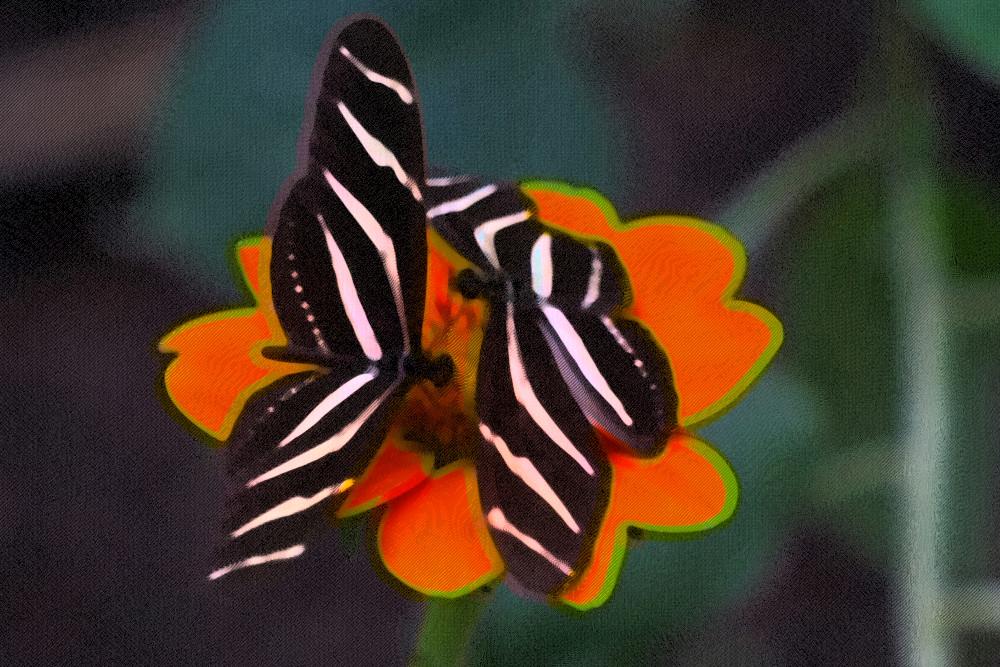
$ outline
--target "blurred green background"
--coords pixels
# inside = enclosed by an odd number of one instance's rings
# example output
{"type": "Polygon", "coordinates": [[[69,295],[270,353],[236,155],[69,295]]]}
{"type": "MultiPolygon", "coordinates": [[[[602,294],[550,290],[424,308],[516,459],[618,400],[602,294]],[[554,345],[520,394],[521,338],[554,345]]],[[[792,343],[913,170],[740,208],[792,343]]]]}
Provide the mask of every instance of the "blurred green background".
{"type": "MultiPolygon", "coordinates": [[[[741,503],[732,522],[696,539],[635,541],[611,602],[581,617],[523,600],[501,587],[476,626],[467,657],[471,664],[675,664],[684,665],[941,664],[1000,665],[1000,591],[997,578],[1000,353],[1000,5],[988,0],[884,2],[531,2],[229,2],[154,2],[93,19],[96,25],[169,27],[177,33],[127,146],[49,162],[22,160],[16,176],[6,171],[12,211],[40,187],[80,171],[97,211],[82,227],[103,258],[164,278],[186,295],[166,307],[174,319],[241,299],[227,265],[232,240],[259,231],[278,186],[291,170],[313,60],[330,26],[359,10],[379,14],[395,29],[409,55],[422,98],[431,164],[495,179],[549,178],[591,185],[608,196],[624,219],[653,211],[689,214],[719,222],[745,240],[750,262],[742,294],[774,311],[785,326],[785,344],[771,367],[738,406],[698,432],[728,457],[742,482],[741,503]],[[115,225],[103,224],[101,169],[110,170],[124,211],[115,225]]],[[[270,664],[330,664],[368,639],[393,644],[397,660],[410,653],[420,624],[422,603],[390,600],[396,592],[372,577],[339,586],[340,612],[316,599],[281,603],[334,634],[316,645],[316,634],[211,634],[224,664],[239,655],[270,664]],[[342,616],[359,606],[387,618],[390,635],[336,633],[342,616]]],[[[86,23],[75,33],[47,15],[23,20],[9,52],[98,30],[86,23]]],[[[29,253],[37,219],[11,211],[10,258],[29,253]]],[[[176,427],[160,436],[179,449],[202,447],[176,427]]],[[[152,658],[194,655],[163,638],[152,658]]],[[[10,262],[19,286],[38,268],[10,262]]],[[[334,561],[353,558],[350,547],[333,543],[334,561]]],[[[247,613],[249,602],[228,607],[229,623],[247,613]]],[[[182,599],[164,605],[173,615],[189,614],[182,599]]],[[[337,565],[311,571],[335,580],[337,565]]]]}

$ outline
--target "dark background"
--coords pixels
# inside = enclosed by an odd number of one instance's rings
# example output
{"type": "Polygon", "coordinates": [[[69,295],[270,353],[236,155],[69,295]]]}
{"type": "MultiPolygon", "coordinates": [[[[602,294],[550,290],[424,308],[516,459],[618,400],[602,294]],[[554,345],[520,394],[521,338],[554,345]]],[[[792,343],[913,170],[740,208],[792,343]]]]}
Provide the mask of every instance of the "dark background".
{"type": "Polygon", "coordinates": [[[468,658],[475,664],[879,665],[950,659],[957,664],[998,665],[999,636],[997,481],[1000,297],[1000,12],[989,0],[876,2],[725,1],[480,3],[451,0],[419,8],[407,2],[79,1],[9,3],[0,9],[0,427],[0,664],[399,664],[411,653],[425,603],[402,595],[376,575],[355,525],[331,535],[282,578],[208,586],[204,580],[221,517],[222,458],[170,418],[156,396],[163,360],[154,352],[157,339],[178,321],[240,301],[226,259],[233,238],[260,230],[277,187],[290,170],[313,58],[330,26],[355,10],[379,13],[394,27],[410,56],[424,103],[431,163],[492,178],[544,177],[590,184],[608,195],[624,218],[655,210],[715,219],[745,240],[751,261],[742,294],[774,311],[785,325],[785,343],[772,367],[738,407],[698,432],[728,457],[742,482],[741,506],[726,527],[694,540],[642,542],[631,548],[615,596],[602,609],[575,617],[499,590],[476,629],[468,658]],[[941,624],[928,632],[919,617],[928,608],[940,611],[941,624]]]}

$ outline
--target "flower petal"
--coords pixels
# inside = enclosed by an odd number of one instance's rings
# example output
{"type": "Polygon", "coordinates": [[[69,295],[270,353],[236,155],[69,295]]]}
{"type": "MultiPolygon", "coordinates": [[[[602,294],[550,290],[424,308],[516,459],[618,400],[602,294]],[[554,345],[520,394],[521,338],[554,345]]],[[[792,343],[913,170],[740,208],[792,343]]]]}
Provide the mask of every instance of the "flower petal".
{"type": "Polygon", "coordinates": [[[630,277],[635,299],[630,312],[653,332],[670,359],[679,398],[679,414],[682,425],[689,426],[713,417],[731,405],[761,373],[780,347],[783,333],[780,322],[762,306],[733,298],[745,272],[747,258],[740,242],[722,228],[697,219],[673,216],[655,216],[622,223],[610,203],[595,191],[559,183],[529,182],[522,186],[538,205],[541,219],[574,233],[602,238],[613,245],[630,277]]]}
{"type": "Polygon", "coordinates": [[[160,352],[177,354],[164,371],[164,384],[168,396],[181,413],[199,428],[218,440],[227,439],[247,399],[261,388],[286,375],[311,369],[315,366],[274,361],[261,357],[260,350],[266,345],[284,345],[285,339],[270,304],[270,287],[267,270],[270,254],[270,241],[262,236],[240,242],[237,247],[237,257],[241,273],[258,305],[214,313],[190,320],[165,335],[158,344],[160,352]]]}
{"type": "Polygon", "coordinates": [[[611,594],[625,555],[628,526],[635,526],[652,532],[671,533],[696,532],[716,526],[730,516],[735,508],[738,494],[737,480],[723,457],[706,444],[686,434],[680,433],[671,437],[664,453],[654,459],[639,459],[611,450],[608,455],[612,466],[612,487],[608,510],[595,543],[591,565],[562,597],[567,604],[580,609],[589,609],[604,603],[611,594]]]}
{"type": "Polygon", "coordinates": [[[394,433],[388,437],[363,474],[351,489],[347,498],[338,510],[337,517],[342,518],[359,514],[395,498],[427,480],[433,467],[433,455],[415,452],[405,448],[399,435],[394,433]]]}
{"type": "Polygon", "coordinates": [[[380,524],[378,535],[378,546],[383,562],[390,573],[411,588],[425,594],[442,597],[458,597],[498,577],[503,572],[503,564],[490,538],[480,505],[475,474],[471,466],[461,462],[441,470],[425,483],[390,502],[380,524]]]}

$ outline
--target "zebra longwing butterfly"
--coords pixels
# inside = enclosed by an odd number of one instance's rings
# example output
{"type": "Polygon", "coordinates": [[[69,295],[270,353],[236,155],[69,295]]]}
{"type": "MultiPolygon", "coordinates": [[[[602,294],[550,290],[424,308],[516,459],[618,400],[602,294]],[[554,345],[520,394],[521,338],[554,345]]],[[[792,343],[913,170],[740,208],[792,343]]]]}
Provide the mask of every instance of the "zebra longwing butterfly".
{"type": "Polygon", "coordinates": [[[297,170],[277,200],[267,227],[272,240],[270,275],[274,308],[288,340],[287,348],[264,350],[271,357],[313,363],[321,370],[292,376],[257,395],[245,408],[227,449],[232,487],[226,526],[230,539],[222,550],[221,567],[209,575],[215,579],[232,571],[301,555],[310,532],[323,525],[328,500],[346,490],[364,469],[380,445],[408,387],[421,377],[444,382],[450,372],[450,359],[427,360],[420,345],[426,277],[425,159],[421,119],[412,75],[403,52],[389,29],[376,19],[360,17],[335,30],[317,64],[316,86],[307,109],[297,170]]]}
{"type": "Polygon", "coordinates": [[[610,471],[594,429],[605,431],[641,457],[659,453],[676,423],[677,399],[668,360],[645,328],[622,313],[632,298],[627,276],[613,249],[605,243],[576,238],[539,221],[531,202],[515,185],[478,182],[468,178],[447,179],[427,191],[429,220],[442,236],[476,267],[459,274],[456,287],[468,298],[487,297],[490,315],[481,350],[477,391],[477,408],[484,444],[478,470],[481,497],[491,531],[511,574],[530,589],[553,593],[585,565],[590,555],[590,541],[600,524],[606,506],[610,471]]]}

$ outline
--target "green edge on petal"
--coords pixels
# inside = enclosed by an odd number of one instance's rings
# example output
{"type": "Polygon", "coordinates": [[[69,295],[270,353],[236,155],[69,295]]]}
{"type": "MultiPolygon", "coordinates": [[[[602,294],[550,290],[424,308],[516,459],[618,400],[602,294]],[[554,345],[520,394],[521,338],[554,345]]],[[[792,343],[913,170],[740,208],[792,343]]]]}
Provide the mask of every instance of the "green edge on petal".
{"type": "Polygon", "coordinates": [[[172,329],[158,342],[157,348],[160,353],[175,355],[165,367],[161,377],[163,390],[171,406],[191,424],[198,428],[202,432],[221,442],[225,440],[226,434],[232,426],[232,420],[227,417],[219,428],[214,429],[201,422],[188,413],[175,398],[166,382],[167,375],[179,360],[180,351],[164,345],[164,341],[173,336],[196,327],[228,319],[251,317],[257,311],[257,307],[245,307],[212,313],[197,317],[182,324],[172,329]]]}
{"type": "MultiPolygon", "coordinates": [[[[175,399],[166,383],[166,376],[177,362],[180,351],[165,344],[166,340],[192,328],[228,319],[252,317],[259,307],[259,301],[252,287],[250,278],[240,261],[240,252],[245,248],[258,245],[267,240],[263,235],[254,235],[239,239],[234,243],[232,251],[226,254],[228,262],[238,285],[253,304],[212,312],[189,319],[171,328],[157,343],[157,351],[163,354],[174,355],[161,374],[160,381],[161,397],[167,405],[168,409],[172,408],[190,424],[198,429],[197,435],[207,435],[213,438],[212,446],[217,446],[224,441],[237,416],[227,417],[219,428],[213,429],[197,420],[182,407],[175,399]]],[[[237,400],[246,399],[241,393],[237,400]]],[[[254,385],[253,391],[261,388],[254,385]]],[[[258,282],[263,277],[259,275],[258,282]]]]}
{"type": "Polygon", "coordinates": [[[699,425],[718,417],[731,407],[750,389],[773,359],[782,345],[784,338],[783,326],[776,316],[761,305],[734,297],[744,278],[748,263],[746,251],[741,241],[725,228],[710,222],[691,217],[665,214],[661,216],[646,216],[627,222],[623,222],[611,202],[603,195],[592,188],[557,181],[529,180],[521,183],[521,188],[527,190],[545,190],[568,196],[588,199],[603,213],[609,226],[616,231],[626,231],[637,227],[663,224],[662,217],[669,217],[672,225],[687,226],[711,235],[729,250],[734,258],[735,264],[732,276],[721,297],[724,306],[733,311],[751,314],[765,324],[771,334],[769,343],[753,365],[733,387],[713,403],[682,421],[682,426],[689,428],[699,425]]]}
{"type": "Polygon", "coordinates": [[[716,516],[701,523],[683,526],[666,526],[651,524],[624,522],[617,526],[611,560],[608,570],[608,574],[600,591],[594,598],[585,603],[579,604],[563,598],[559,598],[560,603],[578,611],[587,611],[603,605],[610,597],[615,587],[626,556],[628,539],[628,527],[635,527],[647,532],[655,539],[707,531],[718,527],[733,516],[739,500],[739,483],[735,472],[726,459],[716,449],[693,437],[686,445],[705,458],[720,475],[726,494],[724,505],[716,516]]]}

